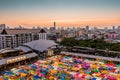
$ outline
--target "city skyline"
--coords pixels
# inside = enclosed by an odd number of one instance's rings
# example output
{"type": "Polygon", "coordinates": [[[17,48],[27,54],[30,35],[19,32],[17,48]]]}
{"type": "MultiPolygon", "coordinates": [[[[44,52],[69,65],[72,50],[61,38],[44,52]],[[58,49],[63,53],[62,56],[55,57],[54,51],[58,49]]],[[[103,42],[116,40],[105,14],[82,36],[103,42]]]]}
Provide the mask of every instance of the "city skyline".
{"type": "Polygon", "coordinates": [[[0,22],[1,24],[4,23],[10,26],[14,27],[19,25],[28,26],[28,28],[30,28],[34,26],[46,26],[50,27],[53,26],[53,22],[56,21],[57,25],[58,26],[65,27],[84,26],[88,25],[90,26],[102,28],[101,27],[117,26],[119,26],[120,24],[120,14],[119,16],[120,10],[120,0],[34,0],[0,0],[0,22]]]}

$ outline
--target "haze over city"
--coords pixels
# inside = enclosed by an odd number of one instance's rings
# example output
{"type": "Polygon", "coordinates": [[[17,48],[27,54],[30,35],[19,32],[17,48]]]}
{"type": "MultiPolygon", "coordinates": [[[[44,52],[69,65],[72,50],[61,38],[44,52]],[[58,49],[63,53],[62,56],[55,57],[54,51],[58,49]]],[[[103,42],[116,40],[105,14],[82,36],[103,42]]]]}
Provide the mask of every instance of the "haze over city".
{"type": "Polygon", "coordinates": [[[120,0],[0,0],[0,21],[1,25],[3,23],[11,27],[14,27],[19,25],[26,26],[29,28],[33,27],[34,26],[43,26],[48,27],[53,26],[53,22],[56,21],[58,27],[67,27],[84,26],[88,25],[90,26],[102,28],[105,27],[118,26],[120,25],[120,14],[119,16],[120,10],[120,0]]]}

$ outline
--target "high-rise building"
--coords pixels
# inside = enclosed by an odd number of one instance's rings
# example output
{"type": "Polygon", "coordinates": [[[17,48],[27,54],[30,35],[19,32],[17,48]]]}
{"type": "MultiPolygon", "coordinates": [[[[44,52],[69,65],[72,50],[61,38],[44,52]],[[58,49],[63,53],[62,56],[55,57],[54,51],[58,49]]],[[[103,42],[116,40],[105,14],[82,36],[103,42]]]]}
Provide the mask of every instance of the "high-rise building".
{"type": "Polygon", "coordinates": [[[50,27],[50,32],[53,34],[57,33],[56,32],[56,22],[54,20],[53,24],[53,27],[50,27]]]}
{"type": "Polygon", "coordinates": [[[115,26],[113,26],[112,29],[115,30],[115,26]]]}
{"type": "Polygon", "coordinates": [[[54,29],[56,29],[56,22],[54,20],[54,29]]]}
{"type": "Polygon", "coordinates": [[[0,24],[0,29],[5,29],[6,27],[6,25],[4,24],[0,24]]]}
{"type": "Polygon", "coordinates": [[[120,29],[120,26],[118,26],[117,29],[120,29]]]}
{"type": "Polygon", "coordinates": [[[89,26],[86,26],[86,30],[88,31],[89,30],[89,26]]]}

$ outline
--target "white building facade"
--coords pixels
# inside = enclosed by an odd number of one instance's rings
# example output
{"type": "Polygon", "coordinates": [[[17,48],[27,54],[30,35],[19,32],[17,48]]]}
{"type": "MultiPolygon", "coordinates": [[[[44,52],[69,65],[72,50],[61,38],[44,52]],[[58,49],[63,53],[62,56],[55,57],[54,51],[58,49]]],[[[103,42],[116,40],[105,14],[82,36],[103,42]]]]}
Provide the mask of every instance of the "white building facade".
{"type": "Polygon", "coordinates": [[[41,29],[39,33],[39,39],[41,39],[46,40],[47,38],[47,34],[45,30],[43,29],[41,29]]]}
{"type": "Polygon", "coordinates": [[[15,33],[17,34],[11,34],[7,33],[7,30],[3,29],[0,35],[0,49],[9,48],[14,48],[19,46],[23,44],[24,43],[26,43],[34,40],[45,39],[46,41],[47,37],[47,33],[46,32],[42,33],[41,32],[42,28],[39,33],[38,30],[34,31],[34,32],[28,31],[28,32],[24,30],[21,30],[21,33],[17,33],[17,30],[15,33]],[[37,33],[34,33],[35,31],[37,33]],[[23,33],[24,32],[26,33],[23,33]]]}

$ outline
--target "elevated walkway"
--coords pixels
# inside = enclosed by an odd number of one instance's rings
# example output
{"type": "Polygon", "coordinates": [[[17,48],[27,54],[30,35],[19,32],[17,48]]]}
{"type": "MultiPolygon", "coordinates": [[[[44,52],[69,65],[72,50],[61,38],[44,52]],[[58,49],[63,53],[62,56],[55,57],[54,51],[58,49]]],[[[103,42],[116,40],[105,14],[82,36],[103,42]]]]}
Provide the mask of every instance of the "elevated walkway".
{"type": "Polygon", "coordinates": [[[89,58],[100,59],[109,61],[120,62],[120,58],[113,58],[109,57],[97,56],[85,54],[81,53],[83,54],[79,53],[69,52],[62,52],[59,54],[71,55],[84,57],[89,58]]]}

